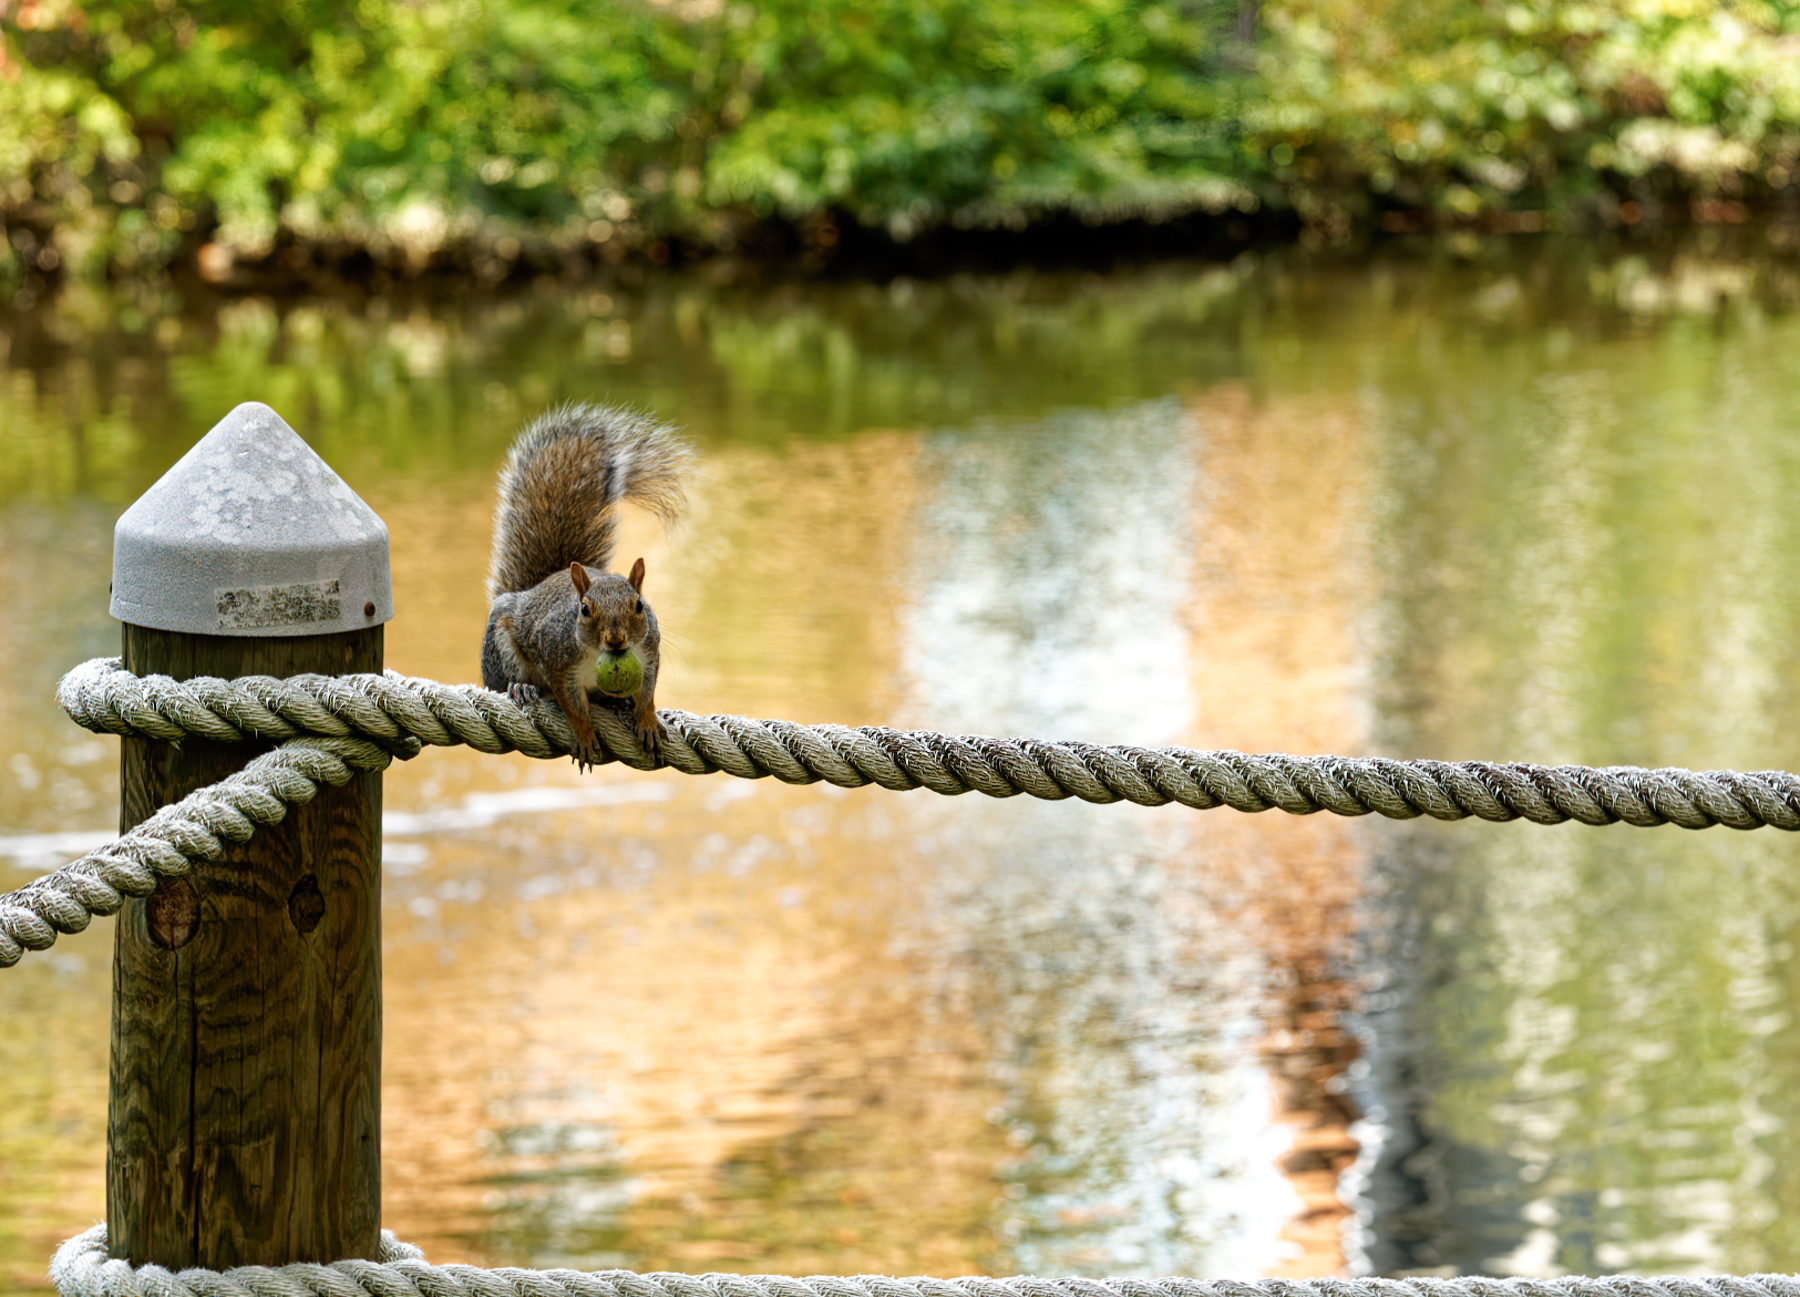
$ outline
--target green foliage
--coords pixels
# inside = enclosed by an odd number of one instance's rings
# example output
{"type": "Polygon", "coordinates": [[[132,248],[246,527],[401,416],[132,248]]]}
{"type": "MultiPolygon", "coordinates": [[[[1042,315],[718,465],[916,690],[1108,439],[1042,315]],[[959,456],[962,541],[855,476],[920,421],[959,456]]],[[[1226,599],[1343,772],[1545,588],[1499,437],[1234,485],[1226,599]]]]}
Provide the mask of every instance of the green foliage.
{"type": "Polygon", "coordinates": [[[0,86],[0,177],[12,184],[4,207],[18,219],[45,213],[60,240],[70,215],[86,206],[110,211],[116,233],[165,231],[152,241],[115,238],[106,254],[125,265],[166,256],[185,230],[203,234],[246,256],[265,255],[283,233],[311,242],[339,242],[420,264],[454,241],[507,232],[545,237],[605,213],[620,164],[670,143],[687,103],[664,84],[653,17],[622,7],[598,27],[576,3],[483,4],[476,0],[280,0],[253,7],[217,0],[149,5],[132,0],[93,0],[52,13],[36,8],[32,30],[8,32],[8,64],[23,71],[0,86]],[[65,119],[70,102],[83,105],[80,130],[65,119]]]}
{"type": "Polygon", "coordinates": [[[714,95],[724,129],[708,155],[701,198],[710,205],[796,219],[835,208],[900,235],[947,219],[963,225],[1016,224],[1047,212],[1064,211],[1097,220],[1222,208],[1244,197],[1219,87],[1209,23],[1172,5],[1138,0],[1072,0],[1064,5],[1021,0],[777,0],[730,10],[715,28],[719,48],[714,95]]]}
{"type": "Polygon", "coordinates": [[[35,269],[147,273],[212,242],[242,261],[295,249],[366,252],[396,268],[500,266],[516,256],[623,251],[674,238],[699,247],[728,246],[760,222],[824,228],[841,215],[901,238],[938,225],[1017,227],[1055,213],[1097,222],[1287,204],[1326,224],[1372,203],[1470,214],[1665,189],[1716,196],[1782,189],[1800,170],[1800,0],[1372,0],[1265,0],[1257,49],[1232,51],[1232,0],[359,0],[11,0],[0,8],[0,280],[35,269]]]}
{"type": "Polygon", "coordinates": [[[1565,204],[1604,189],[1630,193],[1633,181],[1654,176],[1657,189],[1709,196],[1783,188],[1793,176],[1800,138],[1800,62],[1794,56],[1800,9],[1792,0],[1740,0],[1722,5],[1691,0],[1518,0],[1482,5],[1459,0],[1379,0],[1374,5],[1333,0],[1286,0],[1267,12],[1271,31],[1258,60],[1259,92],[1246,108],[1245,123],[1270,150],[1274,176],[1303,208],[1325,209],[1359,193],[1460,212],[1565,204]]]}
{"type": "Polygon", "coordinates": [[[0,207],[27,252],[49,241],[129,270],[168,259],[182,242],[206,238],[255,259],[284,239],[365,248],[390,261],[423,266],[454,246],[688,239],[724,243],[746,224],[843,210],[899,233],[937,223],[1017,224],[1050,210],[1089,216],[1160,215],[1241,201],[1206,13],[1162,0],[1082,0],[1062,7],[1023,0],[786,0],[656,7],[620,0],[282,0],[252,7],[219,0],[64,0],[26,7],[6,40],[7,77],[0,80],[0,207]]]}

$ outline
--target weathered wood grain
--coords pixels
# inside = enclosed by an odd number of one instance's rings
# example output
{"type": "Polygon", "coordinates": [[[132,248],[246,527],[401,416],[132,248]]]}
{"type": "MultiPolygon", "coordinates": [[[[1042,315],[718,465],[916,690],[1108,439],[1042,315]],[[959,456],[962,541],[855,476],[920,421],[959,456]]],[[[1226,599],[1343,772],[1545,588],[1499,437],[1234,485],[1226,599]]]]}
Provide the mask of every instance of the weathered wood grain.
{"type": "MultiPolygon", "coordinates": [[[[221,1267],[376,1256],[379,1223],[380,931],[380,774],[368,774],[321,795],[217,862],[197,862],[189,881],[167,882],[149,898],[127,902],[116,926],[106,1214],[112,1254],[138,1264],[221,1267]]],[[[176,677],[381,671],[383,629],[295,638],[225,638],[124,626],[125,667],[176,677]]],[[[196,788],[218,781],[266,748],[260,745],[122,739],[122,831],[196,788]]]]}

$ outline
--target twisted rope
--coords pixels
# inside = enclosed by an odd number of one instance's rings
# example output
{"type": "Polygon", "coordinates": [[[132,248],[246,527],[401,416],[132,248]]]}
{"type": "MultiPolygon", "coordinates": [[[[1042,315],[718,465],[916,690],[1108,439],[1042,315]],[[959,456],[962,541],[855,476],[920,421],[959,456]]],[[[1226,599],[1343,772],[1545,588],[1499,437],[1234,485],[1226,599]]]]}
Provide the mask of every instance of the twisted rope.
{"type": "MultiPolygon", "coordinates": [[[[681,772],[861,786],[1060,799],[1266,811],[1505,821],[1750,828],[1800,829],[1800,778],[1783,771],[1741,772],[1400,760],[1113,746],[756,720],[664,709],[664,762],[681,772]]],[[[363,738],[375,743],[468,744],[484,752],[520,751],[540,759],[573,753],[574,737],[561,710],[547,700],[523,709],[502,694],[397,675],[247,677],[234,681],[132,676],[114,659],[95,659],[71,671],[58,688],[58,699],[76,722],[100,732],[144,734],[177,741],[191,733],[212,739],[285,738],[306,734],[363,738]]],[[[608,759],[649,769],[622,712],[603,707],[595,723],[608,759]]]]}
{"type": "MultiPolygon", "coordinates": [[[[1562,823],[1800,828],[1800,779],[1789,773],[1420,761],[1113,746],[756,720],[664,709],[663,763],[682,772],[908,790],[1064,799],[1313,814],[1562,823]]],[[[162,811],[116,842],[0,898],[0,968],[53,943],[57,933],[83,931],[92,915],[115,913],[125,895],[148,895],[159,877],[185,873],[190,859],[212,857],[283,814],[283,804],[309,800],[320,782],[336,784],[431,744],[547,758],[574,754],[576,739],[562,711],[548,700],[522,707],[503,694],[398,675],[201,678],[137,677],[114,658],[89,660],[60,683],[57,700],[77,723],[97,732],[142,735],[178,743],[191,735],[216,741],[275,740],[284,744],[227,780],[162,811]]],[[[651,769],[622,709],[597,707],[595,723],[606,760],[651,769]]]]}
{"type": "Polygon", "coordinates": [[[1795,1276],[1512,1279],[1477,1278],[1257,1280],[1014,1278],[791,1277],[770,1275],[639,1273],[624,1271],[484,1269],[463,1265],[434,1266],[424,1261],[421,1251],[383,1232],[380,1260],[236,1268],[222,1272],[196,1268],[173,1272],[158,1266],[134,1267],[108,1257],[103,1223],[61,1245],[49,1273],[61,1297],[362,1297],[710,1297],[1800,1297],[1800,1279],[1795,1276]]]}
{"type": "Polygon", "coordinates": [[[187,874],[194,859],[220,859],[229,845],[247,841],[259,826],[281,822],[289,805],[310,801],[322,786],[342,786],[357,772],[384,769],[393,759],[392,749],[355,737],[314,738],[298,738],[249,762],[241,771],[161,809],[120,838],[0,898],[0,968],[15,965],[25,951],[49,949],[58,934],[84,931],[93,915],[116,914],[127,896],[148,896],[162,878],[187,874]]]}

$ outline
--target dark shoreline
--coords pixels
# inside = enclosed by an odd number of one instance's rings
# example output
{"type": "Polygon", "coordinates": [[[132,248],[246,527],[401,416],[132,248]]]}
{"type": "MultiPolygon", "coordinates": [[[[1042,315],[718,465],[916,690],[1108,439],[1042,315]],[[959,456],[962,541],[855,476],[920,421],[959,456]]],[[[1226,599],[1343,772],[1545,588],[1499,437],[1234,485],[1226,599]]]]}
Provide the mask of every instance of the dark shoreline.
{"type": "Polygon", "coordinates": [[[1634,254],[1656,261],[1694,250],[1707,257],[1763,255],[1800,264],[1800,201],[1750,207],[1739,203],[1664,205],[1629,223],[1591,213],[1503,213],[1477,218],[1451,218],[1396,208],[1332,236],[1306,225],[1291,212],[1087,225],[1073,218],[1042,221],[1020,230],[931,229],[905,242],[857,224],[769,227],[727,252],[669,242],[640,247],[519,247],[503,262],[496,250],[471,243],[448,250],[426,267],[387,263],[368,249],[288,241],[254,263],[218,259],[204,271],[209,243],[190,249],[163,274],[91,281],[57,272],[35,275],[0,299],[0,323],[16,322],[72,291],[95,293],[124,319],[142,322],[256,297],[284,304],[318,301],[448,304],[532,293],[640,291],[654,280],[672,274],[692,276],[721,289],[790,290],[809,284],[875,284],[1023,273],[1102,275],[1178,263],[1230,264],[1243,257],[1292,256],[1319,267],[1390,255],[1486,262],[1547,241],[1578,241],[1605,255],[1634,254]]]}
{"type": "MultiPolygon", "coordinates": [[[[1737,242],[1763,231],[1800,227],[1800,199],[1760,203],[1684,196],[1646,204],[1616,202],[1580,210],[1501,212],[1463,218],[1419,209],[1388,208],[1330,230],[1309,225],[1290,209],[1091,224],[1066,215],[1046,218],[1019,229],[935,227],[904,241],[846,218],[758,226],[725,250],[673,239],[629,246],[621,240],[568,247],[507,237],[448,245],[422,266],[363,247],[283,238],[265,257],[241,261],[220,244],[196,240],[162,273],[140,277],[111,273],[100,283],[120,294],[173,292],[185,300],[255,295],[289,298],[398,296],[446,299],[524,288],[547,280],[582,286],[634,286],[655,275],[679,268],[732,284],[869,281],[1036,270],[1104,272],[1169,260],[1231,261],[1239,256],[1293,249],[1340,258],[1366,255],[1396,242],[1463,237],[1558,235],[1657,247],[1702,236],[1737,242]]],[[[10,293],[12,309],[26,310],[76,279],[60,268],[34,273],[10,293]]]]}

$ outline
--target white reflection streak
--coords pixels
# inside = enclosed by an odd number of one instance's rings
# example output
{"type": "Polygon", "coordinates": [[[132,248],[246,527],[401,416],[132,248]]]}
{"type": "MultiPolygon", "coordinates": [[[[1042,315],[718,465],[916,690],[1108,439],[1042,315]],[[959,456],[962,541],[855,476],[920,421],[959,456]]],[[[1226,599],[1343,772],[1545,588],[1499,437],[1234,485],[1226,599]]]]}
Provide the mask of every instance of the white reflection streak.
{"type": "Polygon", "coordinates": [[[1177,402],[1167,400],[1111,413],[1077,413],[1022,428],[943,438],[932,445],[941,487],[920,523],[928,547],[903,625],[915,723],[940,730],[1162,745],[1177,741],[1194,717],[1187,629],[1179,614],[1191,595],[1194,542],[1190,528],[1196,479],[1186,417],[1177,402]]]}
{"type": "MultiPolygon", "coordinates": [[[[1010,1093],[1004,1120],[1022,1148],[1017,1164],[998,1169],[1019,1196],[1000,1208],[995,1224],[1020,1269],[1041,1273],[1255,1273],[1274,1262],[1280,1231],[1300,1204],[1274,1165],[1289,1136],[1274,1127],[1269,1079],[1249,1046],[1259,1022],[1229,942],[1202,942],[1211,918],[1190,875],[1142,813],[1066,804],[1032,808],[959,800],[948,812],[921,812],[942,843],[933,916],[945,928],[935,947],[976,969],[994,1006],[991,1065],[1010,1093]]],[[[937,489],[920,520],[919,582],[902,617],[909,685],[904,722],[949,731],[1160,745],[1182,741],[1194,728],[1191,631],[1183,615],[1193,605],[1198,429],[1176,400],[1105,412],[1071,412],[1035,425],[941,436],[932,446],[937,489]]]]}
{"type": "Polygon", "coordinates": [[[627,784],[562,787],[549,785],[466,795],[458,805],[425,812],[384,812],[382,819],[384,837],[414,837],[489,827],[506,818],[522,815],[539,815],[573,809],[671,801],[674,787],[667,783],[636,782],[627,784]]]}
{"type": "MultiPolygon", "coordinates": [[[[467,795],[458,805],[424,812],[383,812],[382,823],[384,840],[421,837],[490,827],[506,818],[523,815],[539,815],[574,809],[670,801],[674,794],[671,784],[647,783],[575,787],[542,786],[467,795]]],[[[0,859],[10,858],[19,869],[42,873],[116,840],[119,835],[111,830],[95,829],[46,833],[0,834],[0,859]]]]}

